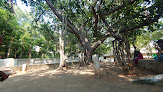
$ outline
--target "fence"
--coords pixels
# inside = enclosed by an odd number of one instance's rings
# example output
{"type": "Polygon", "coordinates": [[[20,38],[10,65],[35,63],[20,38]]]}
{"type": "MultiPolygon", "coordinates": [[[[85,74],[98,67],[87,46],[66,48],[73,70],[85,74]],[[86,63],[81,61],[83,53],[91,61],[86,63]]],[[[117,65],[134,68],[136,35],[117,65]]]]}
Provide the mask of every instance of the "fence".
{"type": "Polygon", "coordinates": [[[13,67],[14,65],[14,61],[16,61],[12,58],[9,58],[5,59],[0,59],[0,67],[13,67]]]}
{"type": "MultiPolygon", "coordinates": [[[[55,64],[60,62],[60,59],[58,58],[41,58],[27,59],[18,59],[9,58],[5,59],[0,59],[0,67],[7,67],[22,66],[24,64],[32,65],[36,65],[49,64],[55,64]]],[[[65,61],[68,62],[79,62],[79,59],[77,58],[69,58],[65,61]]]]}

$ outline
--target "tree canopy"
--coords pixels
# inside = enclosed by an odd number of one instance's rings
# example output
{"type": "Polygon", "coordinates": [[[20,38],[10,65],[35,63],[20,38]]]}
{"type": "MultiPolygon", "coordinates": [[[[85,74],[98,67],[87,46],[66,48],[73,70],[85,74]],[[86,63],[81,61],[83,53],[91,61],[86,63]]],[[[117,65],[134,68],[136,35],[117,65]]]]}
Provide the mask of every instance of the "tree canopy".
{"type": "MultiPolygon", "coordinates": [[[[68,1],[63,0],[57,1],[59,0],[22,0],[26,5],[31,6],[31,14],[25,13],[19,8],[15,8],[14,14],[9,10],[13,7],[6,2],[6,0],[2,0],[1,5],[3,4],[1,12],[6,12],[8,13],[3,13],[5,17],[1,17],[4,21],[6,17],[6,19],[11,21],[4,23],[1,22],[3,27],[0,27],[4,30],[8,30],[5,34],[5,39],[9,38],[6,44],[7,48],[9,48],[10,42],[12,46],[13,44],[12,50],[14,53],[14,46],[19,48],[15,49],[18,53],[24,53],[20,51],[23,49],[25,53],[30,51],[28,47],[32,46],[40,46],[42,53],[48,53],[52,51],[57,54],[58,42],[57,43],[58,37],[58,31],[62,24],[60,23],[63,22],[67,27],[68,33],[65,33],[67,41],[66,49],[67,53],[85,52],[89,62],[91,54],[98,53],[102,49],[106,48],[108,45],[105,44],[109,38],[109,41],[113,41],[112,39],[120,41],[126,41],[130,44],[139,35],[143,34],[148,31],[154,32],[156,26],[159,26],[161,28],[162,24],[158,24],[158,19],[162,18],[163,8],[163,2],[160,0],[66,0],[68,1]],[[7,33],[13,33],[11,34],[7,38],[7,33]],[[13,43],[11,43],[12,37],[14,37],[13,43]]],[[[35,52],[34,56],[38,54],[35,52]]],[[[102,52],[105,53],[105,50],[100,52],[102,52]]],[[[25,56],[28,56],[28,52],[25,56]]]]}
{"type": "Polygon", "coordinates": [[[157,23],[158,19],[162,17],[163,9],[161,0],[108,0],[76,0],[66,1],[62,0],[60,1],[56,1],[44,0],[47,2],[39,1],[35,2],[37,1],[29,1],[30,5],[36,7],[35,9],[38,10],[36,14],[36,16],[50,13],[51,17],[58,18],[62,23],[63,21],[64,23],[63,18],[67,21],[67,26],[69,27],[68,31],[74,34],[78,39],[81,45],[84,49],[88,56],[92,54],[98,46],[104,42],[108,37],[113,37],[117,40],[120,41],[124,41],[128,40],[127,42],[131,40],[138,35],[139,35],[144,32],[141,28],[148,27],[148,29],[152,29],[152,25],[157,23]],[[53,15],[49,9],[49,7],[56,16],[51,16],[53,15]]]}

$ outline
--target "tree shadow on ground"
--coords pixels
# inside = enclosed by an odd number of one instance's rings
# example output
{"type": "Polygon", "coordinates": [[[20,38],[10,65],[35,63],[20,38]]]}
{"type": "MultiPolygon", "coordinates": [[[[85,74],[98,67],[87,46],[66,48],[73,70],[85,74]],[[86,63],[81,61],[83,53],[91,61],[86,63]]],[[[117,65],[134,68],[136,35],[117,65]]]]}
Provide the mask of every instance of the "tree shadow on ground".
{"type": "Polygon", "coordinates": [[[81,67],[71,67],[67,70],[59,71],[56,69],[42,69],[30,71],[28,71],[24,73],[20,73],[10,76],[9,79],[1,83],[0,88],[1,92],[161,92],[163,89],[159,86],[143,85],[133,84],[127,79],[123,77],[118,76],[120,75],[124,75],[123,71],[121,70],[119,66],[115,66],[111,64],[101,64],[101,78],[98,78],[94,77],[94,71],[91,69],[94,67],[90,66],[89,68],[81,67]]]}
{"type": "Polygon", "coordinates": [[[134,67],[133,71],[134,69],[134,74],[132,75],[128,75],[128,73],[123,71],[121,67],[120,68],[119,64],[114,65],[113,63],[101,63],[101,68],[103,72],[104,75],[110,74],[118,77],[123,78],[128,81],[133,81],[133,80],[142,78],[151,76],[156,75],[156,73],[149,71],[147,71],[143,69],[137,68],[139,67],[134,67]]]}

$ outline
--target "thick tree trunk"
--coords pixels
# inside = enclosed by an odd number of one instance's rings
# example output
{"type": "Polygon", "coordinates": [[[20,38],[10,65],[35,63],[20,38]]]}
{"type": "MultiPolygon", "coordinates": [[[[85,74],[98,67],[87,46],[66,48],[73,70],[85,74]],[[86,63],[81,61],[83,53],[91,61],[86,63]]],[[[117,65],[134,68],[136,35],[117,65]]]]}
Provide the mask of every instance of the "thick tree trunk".
{"type": "MultiPolygon", "coordinates": [[[[86,37],[85,34],[84,34],[78,30],[79,29],[75,27],[74,24],[69,21],[67,21],[66,26],[70,28],[71,29],[71,33],[75,34],[75,35],[78,39],[78,40],[86,52],[85,53],[85,61],[87,65],[89,61],[90,63],[92,60],[92,54],[99,45],[103,43],[106,38],[106,37],[100,41],[101,40],[97,41],[94,45],[91,45],[91,44],[86,37]]],[[[64,18],[64,16],[59,13],[54,5],[48,0],[46,0],[47,5],[49,6],[55,15],[59,18],[62,23],[64,23],[65,19],[66,20],[68,19],[64,18]]]]}
{"type": "Polygon", "coordinates": [[[124,47],[123,43],[118,41],[114,41],[113,44],[114,53],[114,57],[118,62],[124,71],[129,71],[129,67],[128,69],[129,65],[128,67],[127,63],[125,59],[124,48],[124,47]]]}
{"type": "Polygon", "coordinates": [[[124,70],[127,70],[128,71],[127,63],[125,57],[124,49],[124,45],[122,45],[121,48],[118,49],[120,49],[121,57],[122,62],[124,66],[124,70]]]}
{"type": "Polygon", "coordinates": [[[116,58],[116,62],[117,60],[121,67],[122,65],[123,67],[121,60],[120,61],[120,56],[118,48],[118,47],[117,43],[118,45],[117,41],[115,41],[113,42],[114,52],[114,57],[116,58]]]}
{"type": "MultiPolygon", "coordinates": [[[[62,24],[63,22],[62,27],[63,28],[59,31],[60,35],[59,39],[60,49],[60,64],[58,69],[61,70],[63,70],[64,65],[66,68],[65,56],[64,52],[65,48],[64,43],[64,27],[65,25],[63,20],[62,24]]],[[[64,20],[64,17],[63,18],[64,20]]]]}
{"type": "Polygon", "coordinates": [[[63,70],[63,68],[66,64],[65,61],[65,57],[64,52],[61,48],[60,51],[60,64],[58,69],[61,70],[63,70]]]}
{"type": "Polygon", "coordinates": [[[131,62],[131,56],[129,44],[127,40],[125,40],[126,50],[128,59],[129,65],[129,72],[128,70],[129,74],[133,74],[134,73],[133,70],[133,66],[131,62]]]}
{"type": "Polygon", "coordinates": [[[86,57],[85,61],[86,59],[86,64],[89,64],[90,61],[92,64],[92,55],[90,51],[87,51],[86,53],[86,57]]]}

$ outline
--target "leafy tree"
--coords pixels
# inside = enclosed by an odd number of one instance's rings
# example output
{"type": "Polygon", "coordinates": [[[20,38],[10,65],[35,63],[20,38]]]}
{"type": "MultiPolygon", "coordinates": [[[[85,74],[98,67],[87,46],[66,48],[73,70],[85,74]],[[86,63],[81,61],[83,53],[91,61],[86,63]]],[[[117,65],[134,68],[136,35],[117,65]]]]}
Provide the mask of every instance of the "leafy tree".
{"type": "MultiPolygon", "coordinates": [[[[131,57],[129,50],[129,45],[130,41],[136,37],[138,35],[139,35],[145,31],[142,30],[138,28],[142,28],[145,26],[149,26],[156,23],[161,16],[162,18],[162,6],[160,5],[161,1],[159,0],[152,1],[134,0],[122,1],[119,0],[115,1],[109,1],[99,2],[100,5],[95,6],[94,11],[94,15],[97,16],[96,12],[98,14],[106,26],[108,31],[108,35],[112,35],[115,39],[114,43],[113,43],[115,55],[116,58],[123,67],[124,64],[124,69],[128,69],[124,62],[122,61],[126,61],[122,58],[124,58],[124,52],[122,51],[126,50],[128,59],[132,58],[131,57]],[[110,3],[107,3],[108,2],[110,3]]],[[[95,19],[98,20],[98,18],[95,19]]],[[[131,66],[130,67],[131,69],[131,66]]]]}
{"type": "Polygon", "coordinates": [[[0,31],[1,29],[0,33],[3,37],[3,42],[4,46],[3,46],[1,51],[6,52],[6,54],[7,54],[11,41],[17,29],[18,30],[19,29],[19,25],[16,19],[13,15],[14,14],[12,14],[8,11],[4,9],[0,8],[0,15],[1,13],[0,20],[0,31]]]}
{"type": "MultiPolygon", "coordinates": [[[[142,33],[143,31],[138,28],[142,28],[145,26],[149,26],[153,24],[157,23],[159,18],[162,17],[163,9],[162,4],[163,2],[160,0],[116,0],[99,0],[101,1],[93,0],[88,1],[84,0],[72,0],[67,2],[65,1],[56,1],[44,0],[47,2],[46,3],[40,0],[36,1],[38,2],[33,1],[29,1],[30,5],[35,6],[37,10],[36,16],[37,15],[45,15],[46,12],[50,13],[50,17],[54,17],[49,10],[49,7],[52,11],[61,22],[68,21],[67,22],[67,26],[69,27],[68,31],[71,33],[75,34],[75,35],[83,48],[85,52],[87,62],[91,61],[91,57],[94,52],[98,46],[99,46],[109,37],[114,37],[116,42],[112,45],[117,48],[116,56],[122,56],[124,49],[127,53],[127,54],[129,61],[131,57],[130,55],[129,44],[133,37],[138,35],[142,33]],[[117,47],[121,45],[121,48],[117,47]],[[64,21],[63,20],[63,15],[64,17],[64,21]]],[[[118,61],[124,61],[119,59],[118,61]]]]}
{"type": "Polygon", "coordinates": [[[107,53],[110,53],[112,48],[112,47],[111,43],[112,44],[109,40],[109,42],[106,42],[106,41],[98,47],[95,51],[94,53],[99,55],[102,56],[107,53]]]}
{"type": "Polygon", "coordinates": [[[11,13],[14,13],[13,6],[13,0],[0,0],[0,7],[4,9],[5,9],[11,13]]]}
{"type": "MultiPolygon", "coordinates": [[[[135,41],[136,43],[135,42],[136,47],[140,48],[145,47],[147,47],[147,49],[150,42],[154,42],[162,38],[163,36],[163,28],[162,30],[163,25],[162,22],[157,23],[159,24],[153,26],[151,30],[153,31],[147,31],[142,34],[138,36],[137,37],[135,41]]],[[[149,28],[148,30],[150,30],[149,28]]]]}
{"type": "Polygon", "coordinates": [[[47,48],[43,50],[45,51],[43,52],[46,52],[46,54],[50,54],[48,53],[51,52],[55,54],[55,55],[52,56],[55,57],[59,57],[57,55],[57,51],[58,49],[57,48],[59,40],[58,37],[58,33],[53,29],[51,29],[50,25],[47,23],[43,23],[45,24],[40,24],[40,27],[38,28],[39,30],[38,31],[44,36],[45,40],[45,41],[42,42],[41,45],[42,48],[47,48]]]}

